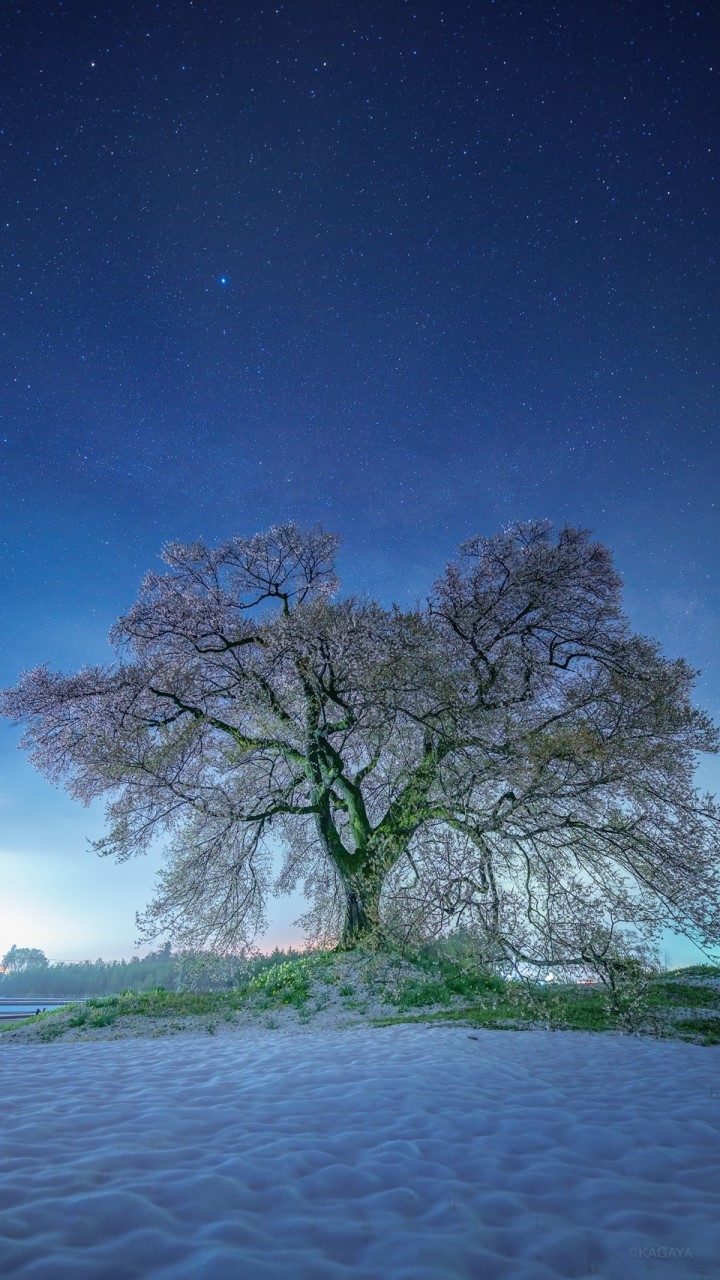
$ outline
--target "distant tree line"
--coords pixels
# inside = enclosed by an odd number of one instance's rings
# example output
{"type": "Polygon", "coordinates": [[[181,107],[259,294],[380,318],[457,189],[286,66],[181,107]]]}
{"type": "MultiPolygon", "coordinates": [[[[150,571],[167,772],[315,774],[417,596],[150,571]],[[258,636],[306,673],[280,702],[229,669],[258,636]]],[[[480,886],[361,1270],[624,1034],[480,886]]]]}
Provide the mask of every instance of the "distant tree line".
{"type": "MultiPolygon", "coordinates": [[[[116,994],[129,990],[140,992],[162,987],[168,990],[220,990],[234,988],[247,970],[247,961],[235,956],[222,956],[209,952],[172,952],[170,942],[142,958],[134,957],[130,960],[104,961],[61,962],[51,965],[43,952],[37,949],[12,947],[3,957],[0,978],[0,999],[25,996],[96,996],[116,994]]],[[[270,960],[283,960],[287,957],[276,949],[270,960]]]]}

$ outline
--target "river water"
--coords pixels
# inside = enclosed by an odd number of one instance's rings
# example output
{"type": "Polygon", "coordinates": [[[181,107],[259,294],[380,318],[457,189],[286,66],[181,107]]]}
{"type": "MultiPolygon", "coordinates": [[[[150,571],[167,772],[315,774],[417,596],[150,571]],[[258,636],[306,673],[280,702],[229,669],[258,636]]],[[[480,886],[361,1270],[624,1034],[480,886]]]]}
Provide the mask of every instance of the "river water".
{"type": "Polygon", "coordinates": [[[63,1000],[49,997],[24,997],[15,999],[0,999],[0,1021],[19,1020],[23,1017],[28,1017],[43,1011],[59,1008],[69,1003],[81,1003],[83,998],[69,997],[63,1000]]]}

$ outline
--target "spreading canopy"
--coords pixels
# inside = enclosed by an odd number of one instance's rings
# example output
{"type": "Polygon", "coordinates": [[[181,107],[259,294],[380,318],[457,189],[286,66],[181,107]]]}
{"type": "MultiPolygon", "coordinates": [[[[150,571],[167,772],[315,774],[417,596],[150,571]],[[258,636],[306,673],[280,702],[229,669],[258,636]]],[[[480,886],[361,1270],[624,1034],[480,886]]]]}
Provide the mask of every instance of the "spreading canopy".
{"type": "Polygon", "coordinates": [[[720,942],[719,809],[692,787],[697,752],[719,750],[718,730],[689,701],[695,674],[683,661],[663,658],[656,641],[630,633],[609,551],[580,529],[530,521],[463,544],[423,607],[407,611],[340,594],[333,566],[339,539],[318,527],[306,532],[291,524],[219,546],[170,544],[162,553],[168,572],[146,575],[138,601],[111,631],[119,661],[66,676],[35,668],[2,695],[2,713],[27,725],[21,744],[41,771],[85,803],[108,794],[108,834],[94,846],[121,861],[146,850],[159,835],[168,840],[156,898],[139,922],[146,938],[166,932],[185,945],[244,946],[265,923],[267,893],[292,891],[300,879],[315,908],[300,920],[313,939],[347,944],[402,922],[420,938],[462,921],[472,925],[494,957],[558,965],[587,959],[607,947],[618,927],[630,925],[649,937],[670,924],[706,946],[720,942]],[[273,840],[284,848],[285,863],[274,885],[270,874],[273,840]]]}

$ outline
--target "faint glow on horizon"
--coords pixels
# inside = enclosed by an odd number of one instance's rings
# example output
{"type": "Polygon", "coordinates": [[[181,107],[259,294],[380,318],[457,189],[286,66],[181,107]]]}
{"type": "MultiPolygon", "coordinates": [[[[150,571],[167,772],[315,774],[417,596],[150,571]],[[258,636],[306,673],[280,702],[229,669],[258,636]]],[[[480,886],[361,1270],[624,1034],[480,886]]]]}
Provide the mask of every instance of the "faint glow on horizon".
{"type": "MultiPolygon", "coordinates": [[[[16,848],[0,848],[0,958],[13,945],[39,948],[53,961],[77,962],[88,959],[119,960],[145,954],[162,946],[162,938],[151,944],[136,945],[135,912],[142,911],[153,895],[155,878],[160,865],[160,856],[129,860],[120,866],[83,848],[78,851],[16,848]]],[[[297,893],[268,901],[268,928],[254,940],[253,947],[268,955],[274,950],[304,950],[303,931],[291,923],[308,907],[303,896],[297,893]]]]}

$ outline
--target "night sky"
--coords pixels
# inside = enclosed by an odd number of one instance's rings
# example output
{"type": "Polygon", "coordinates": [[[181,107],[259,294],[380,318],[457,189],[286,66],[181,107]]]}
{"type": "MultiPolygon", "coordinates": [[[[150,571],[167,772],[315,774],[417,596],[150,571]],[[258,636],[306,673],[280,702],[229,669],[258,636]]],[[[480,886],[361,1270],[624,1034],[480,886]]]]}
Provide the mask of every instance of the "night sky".
{"type": "MultiPolygon", "coordinates": [[[[43,661],[63,671],[113,658],[106,635],[169,539],[219,541],[291,519],[341,533],[343,587],[408,607],[425,594],[462,539],[534,517],[586,526],[614,552],[631,624],[701,671],[694,700],[720,717],[720,450],[717,407],[719,262],[720,18],[708,5],[623,0],[428,2],[273,3],[16,0],[0,16],[0,258],[2,545],[0,684],[43,661]]],[[[156,862],[101,863],[85,844],[103,831],[102,804],[86,810],[40,778],[16,749],[20,732],[0,727],[0,953],[12,944],[42,947],[51,958],[130,956],[135,946],[134,912],[150,898],[156,862]]],[[[300,897],[271,904],[266,947],[302,939],[288,924],[305,908],[300,897]]],[[[720,791],[720,764],[706,756],[696,778],[702,790],[720,791]]]]}

